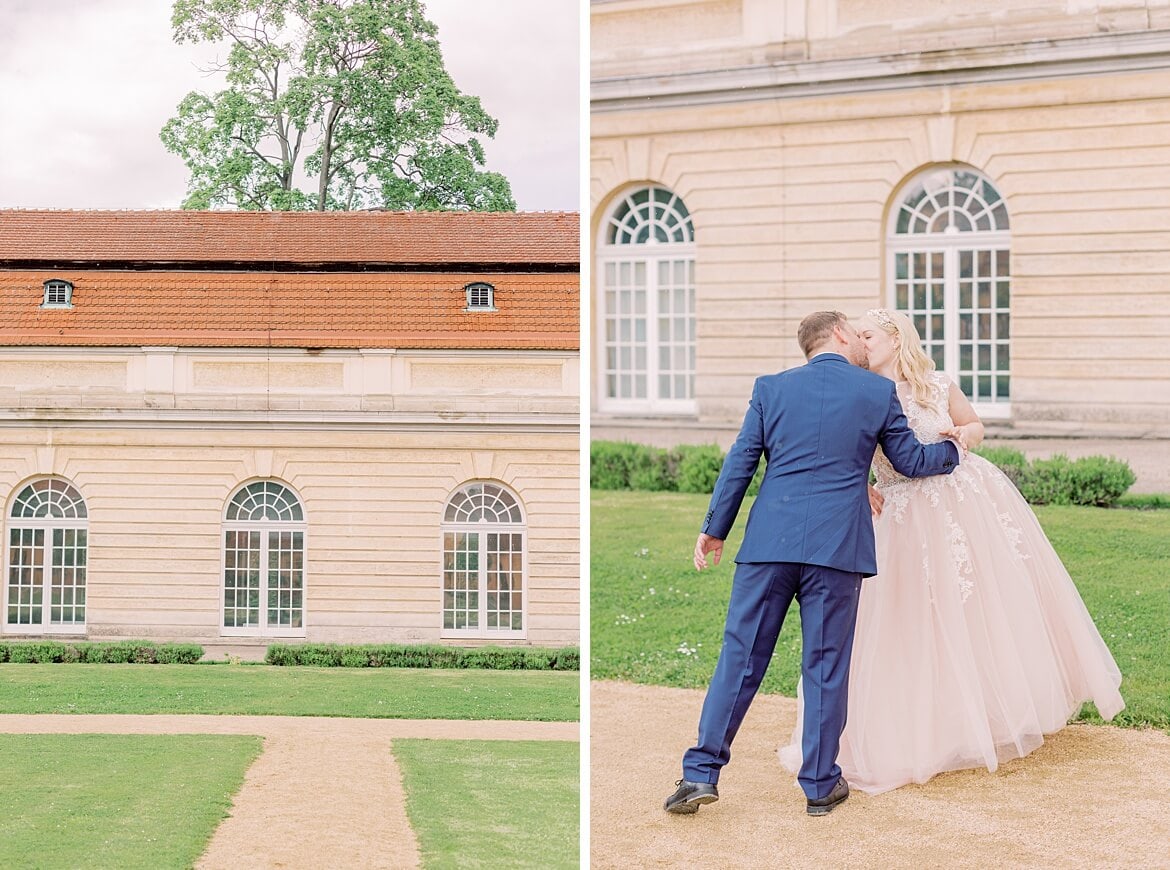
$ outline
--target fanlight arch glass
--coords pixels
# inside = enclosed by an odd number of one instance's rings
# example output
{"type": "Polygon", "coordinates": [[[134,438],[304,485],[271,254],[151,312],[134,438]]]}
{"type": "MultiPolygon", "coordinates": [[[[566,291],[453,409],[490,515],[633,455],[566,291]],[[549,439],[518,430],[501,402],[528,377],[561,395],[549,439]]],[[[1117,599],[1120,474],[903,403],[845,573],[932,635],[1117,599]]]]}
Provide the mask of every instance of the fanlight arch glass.
{"type": "Polygon", "coordinates": [[[12,518],[32,518],[41,517],[87,519],[87,510],[83,498],[73,485],[66,481],[58,478],[47,478],[32,482],[21,490],[14,501],[10,514],[12,518]]]}
{"type": "Polygon", "coordinates": [[[887,241],[891,306],[908,314],[916,325],[927,354],[933,358],[937,368],[952,378],[984,417],[1005,418],[1010,415],[1011,314],[1010,223],[1007,204],[991,180],[971,167],[929,168],[910,178],[895,197],[887,241]]]}
{"type": "Polygon", "coordinates": [[[605,240],[608,245],[685,244],[695,241],[690,214],[682,199],[676,194],[665,188],[652,185],[631,191],[619,199],[608,216],[605,240]]]}
{"type": "Polygon", "coordinates": [[[991,182],[976,172],[965,170],[943,170],[928,173],[919,177],[904,196],[899,206],[895,230],[897,234],[920,234],[1005,231],[1010,229],[1006,204],[991,182]]]}
{"type": "Polygon", "coordinates": [[[85,631],[88,534],[88,511],[83,497],[71,483],[61,478],[44,478],[33,481],[22,488],[13,500],[9,511],[7,561],[7,582],[5,586],[5,629],[14,632],[76,633],[85,631]]]}
{"type": "Polygon", "coordinates": [[[304,518],[303,511],[298,499],[287,487],[277,481],[257,481],[246,486],[237,492],[228,504],[226,515],[227,521],[284,521],[301,522],[304,518]]]}
{"type": "Polygon", "coordinates": [[[487,522],[494,523],[522,523],[523,518],[519,503],[511,493],[501,486],[489,483],[473,483],[465,486],[456,492],[448,502],[444,516],[444,522],[465,523],[487,522]]]}
{"type": "Polygon", "coordinates": [[[499,483],[473,482],[460,487],[448,500],[443,519],[442,632],[445,636],[501,636],[522,637],[525,629],[525,531],[522,508],[516,496],[499,483]]]}

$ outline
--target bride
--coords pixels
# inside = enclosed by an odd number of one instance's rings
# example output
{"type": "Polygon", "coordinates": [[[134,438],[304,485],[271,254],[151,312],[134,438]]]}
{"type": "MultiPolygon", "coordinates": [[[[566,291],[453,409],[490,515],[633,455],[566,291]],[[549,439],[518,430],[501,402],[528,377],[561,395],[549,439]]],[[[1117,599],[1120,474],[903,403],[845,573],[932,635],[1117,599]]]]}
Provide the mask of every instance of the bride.
{"type": "MultiPolygon", "coordinates": [[[[873,466],[878,488],[875,527],[879,575],[863,582],[850,675],[848,714],[838,761],[850,785],[875,794],[910,783],[923,783],[941,771],[981,767],[994,771],[1000,762],[1026,755],[1043,743],[1043,735],[1059,731],[1088,699],[1109,720],[1125,705],[1119,693],[1120,673],[1069,576],[1026,502],[1003,474],[987,460],[970,453],[952,475],[910,480],[895,472],[878,447],[873,466]]],[[[972,448],[983,438],[983,426],[963,393],[926,356],[911,320],[899,311],[871,310],[857,325],[868,350],[871,370],[894,380],[909,423],[923,444],[942,440],[944,430],[972,448]]],[[[800,767],[800,712],[792,742],[779,750],[781,761],[794,772],[800,767]]]]}

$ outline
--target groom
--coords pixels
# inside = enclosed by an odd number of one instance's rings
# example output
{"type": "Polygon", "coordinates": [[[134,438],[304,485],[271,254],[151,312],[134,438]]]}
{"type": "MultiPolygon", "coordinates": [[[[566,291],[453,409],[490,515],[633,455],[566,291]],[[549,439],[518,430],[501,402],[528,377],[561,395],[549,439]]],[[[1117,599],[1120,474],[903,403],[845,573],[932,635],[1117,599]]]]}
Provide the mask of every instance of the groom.
{"type": "Polygon", "coordinates": [[[912,478],[952,472],[961,458],[954,442],[923,446],[909,428],[892,381],[864,370],[869,361],[861,337],[841,312],[817,312],[803,319],[797,337],[808,364],[757,379],[741,431],[724,461],[693,556],[698,570],[717,563],[761,454],[766,458],[765,474],[738,553],[722,649],[701,713],[697,744],[683,755],[683,778],[663,807],[670,813],[690,813],[718,798],[717,783],[722,767],[730,760],[730,745],[762,680],[792,598],[799,600],[803,641],[802,674],[804,690],[803,763],[798,776],[810,815],[825,815],[848,797],[849,787],[835,761],[845,723],[849,667],[861,580],[876,573],[874,535],[867,493],[868,470],[878,442],[897,472],[912,478]]]}

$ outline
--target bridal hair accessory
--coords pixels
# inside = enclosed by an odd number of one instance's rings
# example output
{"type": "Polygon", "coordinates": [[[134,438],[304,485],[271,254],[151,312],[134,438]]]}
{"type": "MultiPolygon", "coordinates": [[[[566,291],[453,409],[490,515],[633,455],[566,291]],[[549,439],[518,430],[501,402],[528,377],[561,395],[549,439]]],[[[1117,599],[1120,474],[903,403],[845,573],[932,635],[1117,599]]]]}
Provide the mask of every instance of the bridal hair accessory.
{"type": "Polygon", "coordinates": [[[887,309],[880,308],[878,309],[870,309],[866,311],[865,315],[876,321],[880,325],[886,329],[897,331],[897,327],[890,315],[887,309]]]}

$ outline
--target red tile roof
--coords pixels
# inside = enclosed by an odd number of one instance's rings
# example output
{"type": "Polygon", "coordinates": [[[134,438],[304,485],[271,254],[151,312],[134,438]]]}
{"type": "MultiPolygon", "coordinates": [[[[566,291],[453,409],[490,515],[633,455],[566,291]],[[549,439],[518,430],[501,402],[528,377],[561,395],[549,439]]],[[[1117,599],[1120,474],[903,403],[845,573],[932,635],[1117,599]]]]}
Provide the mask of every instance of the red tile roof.
{"type": "Polygon", "coordinates": [[[202,264],[291,264],[304,266],[358,264],[368,267],[457,267],[461,265],[576,265],[579,261],[579,214],[563,212],[511,213],[440,212],[239,212],[0,210],[0,263],[26,267],[66,263],[105,265],[134,263],[183,264],[197,269],[202,264]]]}
{"type": "Polygon", "coordinates": [[[0,345],[106,346],[335,347],[579,349],[579,221],[576,213],[354,212],[320,213],[0,210],[0,345]],[[484,280],[496,287],[496,312],[466,312],[465,284],[484,280]],[[60,278],[75,284],[72,309],[41,309],[44,281],[60,278]]]}
{"type": "Polygon", "coordinates": [[[579,277],[576,273],[386,272],[124,271],[62,269],[0,270],[0,346],[125,346],[246,347],[579,349],[579,277]],[[466,312],[465,284],[485,280],[495,287],[496,312],[466,312]],[[64,279],[74,284],[72,309],[42,309],[45,280],[64,279]]]}

